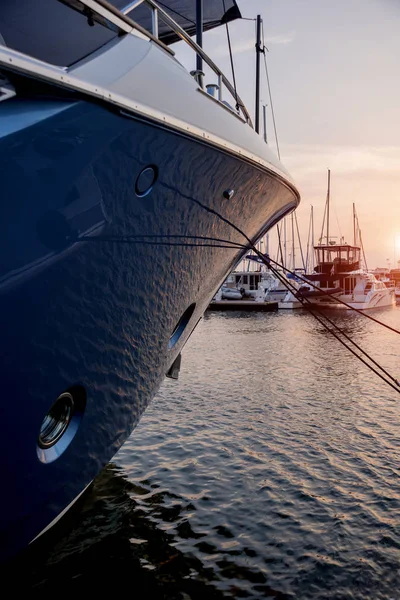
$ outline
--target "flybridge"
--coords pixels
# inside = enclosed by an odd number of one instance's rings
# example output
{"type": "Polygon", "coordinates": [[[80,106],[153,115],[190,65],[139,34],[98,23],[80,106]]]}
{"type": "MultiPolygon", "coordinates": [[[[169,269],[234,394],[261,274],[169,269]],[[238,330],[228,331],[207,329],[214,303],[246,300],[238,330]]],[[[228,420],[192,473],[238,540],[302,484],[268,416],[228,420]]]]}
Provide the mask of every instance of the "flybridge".
{"type": "Polygon", "coordinates": [[[333,275],[338,273],[354,271],[360,268],[360,247],[345,244],[343,245],[320,245],[314,247],[317,265],[315,269],[318,273],[329,273],[333,275]]]}
{"type": "MultiPolygon", "coordinates": [[[[202,9],[201,13],[202,19],[202,31],[207,31],[241,17],[240,11],[235,0],[202,0],[202,9]]],[[[197,29],[196,29],[198,18],[198,3],[194,0],[163,0],[156,3],[164,11],[190,36],[196,35],[197,29]]],[[[145,0],[135,0],[129,3],[125,0],[111,0],[110,3],[123,13],[128,15],[134,10],[134,18],[136,22],[149,31],[152,31],[152,14],[145,0]]],[[[181,39],[177,33],[172,30],[166,23],[160,22],[158,26],[158,36],[161,41],[168,45],[181,39]]]]}

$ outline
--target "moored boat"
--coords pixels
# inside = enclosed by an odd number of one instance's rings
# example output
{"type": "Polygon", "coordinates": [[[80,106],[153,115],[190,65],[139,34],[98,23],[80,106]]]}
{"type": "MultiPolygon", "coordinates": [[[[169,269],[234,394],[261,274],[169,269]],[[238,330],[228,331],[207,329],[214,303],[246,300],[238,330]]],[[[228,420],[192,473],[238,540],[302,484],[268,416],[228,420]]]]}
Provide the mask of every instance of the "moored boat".
{"type": "MultiPolygon", "coordinates": [[[[394,288],[377,279],[374,274],[367,271],[366,266],[362,266],[361,254],[362,246],[361,237],[354,203],[353,208],[354,238],[353,245],[347,244],[342,239],[340,245],[330,238],[329,233],[330,172],[328,169],[328,185],[326,205],[326,242],[314,246],[316,266],[313,273],[304,276],[311,283],[310,290],[305,290],[301,293],[308,302],[321,306],[340,308],[353,308],[361,310],[390,306],[394,305],[394,288]]],[[[321,233],[321,241],[323,237],[321,233]]]]}

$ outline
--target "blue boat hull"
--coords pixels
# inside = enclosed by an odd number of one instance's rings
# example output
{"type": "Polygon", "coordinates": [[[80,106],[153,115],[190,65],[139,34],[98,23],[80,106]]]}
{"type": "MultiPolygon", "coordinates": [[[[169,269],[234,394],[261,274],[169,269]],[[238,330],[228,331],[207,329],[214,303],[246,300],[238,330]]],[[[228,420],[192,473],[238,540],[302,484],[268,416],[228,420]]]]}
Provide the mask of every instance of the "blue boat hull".
{"type": "MultiPolygon", "coordinates": [[[[2,478],[7,487],[0,500],[0,556],[3,561],[28,544],[66,508],[96,476],[129,436],[223,279],[244,253],[239,249],[154,245],[167,238],[144,238],[139,244],[134,236],[210,236],[244,243],[244,237],[206,208],[212,208],[246,232],[254,240],[297,204],[296,194],[284,181],[224,152],[173,132],[83,101],[72,103],[43,102],[42,110],[31,123],[23,123],[12,131],[0,130],[1,203],[0,210],[1,420],[0,450],[2,458],[2,478]],[[58,445],[58,456],[38,447],[38,436],[45,415],[58,396],[69,389],[77,389],[85,396],[69,446],[58,445]],[[181,317],[187,310],[187,326],[172,335],[181,317]],[[224,190],[236,190],[232,199],[224,190]]],[[[23,106],[9,100],[7,110],[29,113],[28,99],[23,106]]]]}

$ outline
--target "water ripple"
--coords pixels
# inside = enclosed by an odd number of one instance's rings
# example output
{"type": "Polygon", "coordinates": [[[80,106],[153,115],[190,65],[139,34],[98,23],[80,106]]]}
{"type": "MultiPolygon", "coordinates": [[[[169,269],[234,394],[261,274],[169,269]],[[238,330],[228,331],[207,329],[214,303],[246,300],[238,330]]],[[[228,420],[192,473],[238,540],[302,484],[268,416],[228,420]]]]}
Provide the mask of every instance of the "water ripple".
{"type": "MultiPolygon", "coordinates": [[[[86,584],[101,591],[112,579],[115,590],[129,582],[137,596],[170,599],[224,598],[329,599],[396,599],[400,597],[400,421],[397,396],[320,328],[307,313],[265,314],[207,314],[184,351],[180,382],[166,382],[134,433],[83,500],[74,529],[30,569],[30,582],[44,592],[61,574],[66,587],[82,591],[86,584]],[[95,555],[98,566],[95,579],[90,564],[95,555]]],[[[348,333],[397,376],[399,339],[360,317],[341,312],[335,316],[348,333]]],[[[374,315],[399,328],[400,312],[397,308],[374,315]]]]}

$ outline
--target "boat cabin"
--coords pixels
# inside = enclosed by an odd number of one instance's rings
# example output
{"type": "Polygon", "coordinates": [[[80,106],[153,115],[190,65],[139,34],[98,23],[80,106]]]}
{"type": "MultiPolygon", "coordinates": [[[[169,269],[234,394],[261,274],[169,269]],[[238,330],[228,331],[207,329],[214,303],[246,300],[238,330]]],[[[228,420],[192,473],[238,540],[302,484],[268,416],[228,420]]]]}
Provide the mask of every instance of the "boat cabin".
{"type": "Polygon", "coordinates": [[[247,291],[254,291],[258,289],[258,285],[262,279],[262,272],[260,271],[256,272],[248,271],[246,272],[234,272],[229,275],[225,283],[229,287],[233,287],[237,289],[241,289],[242,288],[247,291]]]}
{"type": "Polygon", "coordinates": [[[343,245],[330,244],[328,245],[319,245],[314,247],[316,263],[315,271],[318,273],[324,273],[329,274],[332,276],[357,270],[360,268],[360,247],[345,244],[343,245]]]}
{"type": "Polygon", "coordinates": [[[319,245],[314,247],[316,263],[315,273],[304,275],[308,280],[316,282],[319,287],[325,290],[330,289],[338,289],[345,290],[345,293],[352,293],[356,284],[356,278],[351,274],[356,271],[359,271],[361,263],[360,258],[360,247],[346,244],[337,245],[332,243],[325,245],[319,245]]]}

